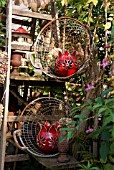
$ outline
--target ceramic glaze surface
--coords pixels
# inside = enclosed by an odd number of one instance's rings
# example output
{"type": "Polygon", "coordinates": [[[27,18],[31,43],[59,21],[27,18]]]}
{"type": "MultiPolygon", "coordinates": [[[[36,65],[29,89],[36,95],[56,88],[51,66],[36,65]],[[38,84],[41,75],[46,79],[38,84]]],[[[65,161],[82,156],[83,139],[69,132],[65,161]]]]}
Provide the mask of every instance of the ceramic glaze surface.
{"type": "Polygon", "coordinates": [[[71,55],[68,51],[66,51],[63,53],[59,52],[59,55],[56,61],[55,68],[55,70],[56,74],[62,77],[70,76],[71,75],[75,73],[77,69],[77,58],[75,54],[75,53],[74,51],[71,55]]]}
{"type": "Polygon", "coordinates": [[[57,148],[59,133],[58,123],[55,123],[51,126],[49,122],[46,121],[44,125],[40,123],[38,123],[40,126],[40,130],[37,136],[37,144],[40,150],[47,154],[56,153],[58,149],[57,148]]]}

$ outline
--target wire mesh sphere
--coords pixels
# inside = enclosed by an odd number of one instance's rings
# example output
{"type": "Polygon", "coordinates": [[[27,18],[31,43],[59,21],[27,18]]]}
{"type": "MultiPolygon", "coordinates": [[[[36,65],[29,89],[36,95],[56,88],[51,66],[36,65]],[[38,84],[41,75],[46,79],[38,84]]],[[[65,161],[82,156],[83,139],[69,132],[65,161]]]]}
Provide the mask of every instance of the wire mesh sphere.
{"type": "Polygon", "coordinates": [[[52,97],[48,98],[49,97],[44,97],[34,100],[25,107],[20,117],[20,127],[21,131],[20,140],[23,147],[26,147],[28,152],[33,155],[39,157],[52,157],[58,155],[58,151],[56,150],[52,153],[48,153],[42,152],[42,150],[38,147],[37,142],[37,136],[40,131],[39,123],[43,124],[43,125],[47,122],[49,122],[51,126],[52,125],[55,123],[56,123],[63,118],[67,118],[69,117],[70,109],[64,102],[58,99],[52,97]]]}
{"type": "Polygon", "coordinates": [[[73,18],[67,17],[60,17],[62,18],[54,19],[44,26],[40,32],[39,32],[38,36],[34,45],[35,56],[34,60],[30,59],[32,63],[35,68],[39,68],[47,75],[53,78],[62,79],[66,79],[70,78],[75,75],[81,74],[82,70],[84,70],[84,68],[86,68],[87,61],[89,60],[91,51],[91,35],[89,30],[87,26],[83,24],[79,21],[73,18]]]}

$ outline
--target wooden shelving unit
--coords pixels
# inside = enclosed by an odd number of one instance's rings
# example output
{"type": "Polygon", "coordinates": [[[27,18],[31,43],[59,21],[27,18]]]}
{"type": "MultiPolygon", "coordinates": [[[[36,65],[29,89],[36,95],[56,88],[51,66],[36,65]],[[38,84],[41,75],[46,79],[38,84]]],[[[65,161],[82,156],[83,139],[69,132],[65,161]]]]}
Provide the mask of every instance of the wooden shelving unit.
{"type": "MultiPolygon", "coordinates": [[[[13,116],[8,116],[9,93],[10,92],[22,102],[26,105],[27,103],[25,99],[19,98],[19,97],[16,92],[12,90],[14,86],[15,87],[22,86],[26,87],[31,86],[51,86],[64,87],[65,83],[65,82],[60,81],[56,81],[48,79],[47,80],[43,79],[39,76],[40,77],[26,76],[12,76],[9,71],[9,73],[7,75],[6,86],[7,90],[5,98],[5,108],[6,106],[4,113],[3,127],[1,132],[2,140],[1,138],[0,157],[0,170],[4,170],[4,164],[8,162],[12,162],[29,160],[29,156],[27,153],[19,155],[17,151],[16,150],[15,155],[7,155],[5,154],[6,148],[6,136],[7,138],[6,129],[7,123],[15,123],[19,121],[19,115],[13,116]]],[[[7,0],[8,5],[7,3],[8,9],[7,7],[8,12],[6,16],[1,17],[2,19],[6,19],[7,23],[8,21],[7,29],[9,32],[8,36],[7,34],[8,42],[7,47],[8,51],[9,63],[9,67],[10,69],[10,64],[11,50],[30,51],[31,51],[31,46],[15,44],[11,44],[11,37],[12,35],[11,30],[11,26],[12,22],[17,23],[18,23],[18,20],[13,18],[12,20],[12,15],[13,15],[32,18],[32,20],[31,22],[24,21],[20,21],[21,23],[27,26],[32,26],[31,31],[33,37],[34,34],[35,26],[37,18],[38,19],[42,20],[41,19],[50,21],[54,16],[55,10],[52,14],[52,15],[47,14],[43,14],[29,11],[23,11],[15,9],[12,9],[11,4],[12,4],[12,0],[9,1],[7,0]],[[32,25],[32,21],[33,21],[34,25],[32,25]]],[[[76,167],[77,163],[77,162],[74,158],[70,157],[71,162],[58,164],[57,159],[58,158],[37,158],[35,157],[36,160],[44,166],[46,166],[48,168],[53,170],[54,168],[55,170],[62,169],[70,169],[76,167]]],[[[53,5],[52,3],[52,7],[53,9],[53,5]]],[[[13,141],[8,140],[11,142],[13,141]]],[[[51,1],[54,2],[53,0],[51,1]]]]}

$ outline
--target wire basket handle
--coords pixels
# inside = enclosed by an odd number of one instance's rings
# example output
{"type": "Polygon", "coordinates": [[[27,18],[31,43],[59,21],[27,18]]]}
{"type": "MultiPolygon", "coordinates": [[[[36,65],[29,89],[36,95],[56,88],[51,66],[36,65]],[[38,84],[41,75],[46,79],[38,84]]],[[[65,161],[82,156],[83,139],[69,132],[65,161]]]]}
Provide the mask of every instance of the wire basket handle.
{"type": "Polygon", "coordinates": [[[19,138],[22,144],[23,144],[22,140],[21,139],[21,130],[19,128],[17,131],[16,129],[13,133],[14,140],[18,148],[20,148],[22,150],[27,150],[27,147],[25,146],[22,147],[19,143],[17,138],[17,134],[19,138]]]}

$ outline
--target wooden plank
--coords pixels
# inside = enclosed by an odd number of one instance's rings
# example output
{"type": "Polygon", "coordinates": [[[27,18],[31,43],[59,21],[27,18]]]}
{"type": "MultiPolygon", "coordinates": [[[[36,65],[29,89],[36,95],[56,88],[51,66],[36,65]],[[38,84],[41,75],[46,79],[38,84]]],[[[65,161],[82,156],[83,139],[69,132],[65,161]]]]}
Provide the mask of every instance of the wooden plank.
{"type": "MultiPolygon", "coordinates": [[[[30,22],[18,19],[12,18],[12,23],[17,24],[23,25],[26,26],[31,26],[32,25],[32,21],[30,22]]],[[[2,14],[0,14],[0,20],[4,22],[6,22],[6,15],[2,14]]]]}
{"type": "Polygon", "coordinates": [[[12,18],[12,23],[17,24],[23,25],[26,26],[31,26],[32,22],[33,21],[30,22],[18,19],[12,18]]]}
{"type": "Polygon", "coordinates": [[[20,116],[8,116],[7,118],[7,122],[18,122],[20,120],[20,116]]]}
{"type": "Polygon", "coordinates": [[[73,157],[69,155],[70,162],[69,160],[69,162],[61,163],[57,161],[57,157],[47,158],[40,158],[36,157],[36,160],[40,163],[47,168],[51,169],[52,170],[62,170],[62,169],[66,170],[74,168],[76,168],[78,164],[77,160],[73,157]]]}
{"type": "MultiPolygon", "coordinates": [[[[10,76],[10,69],[8,69],[6,78],[5,87],[3,87],[7,90],[6,91],[4,102],[4,114],[2,128],[1,136],[0,151],[0,170],[4,170],[5,153],[6,149],[6,136],[7,120],[8,112],[9,96],[9,92],[10,76]]],[[[7,7],[6,9],[7,13],[6,28],[6,39],[7,41],[6,48],[7,46],[6,50],[8,54],[8,68],[10,68],[10,64],[11,52],[11,41],[12,33],[11,35],[12,23],[12,0],[8,1],[10,0],[7,0],[7,7]]]]}
{"type": "Polygon", "coordinates": [[[18,154],[16,155],[6,155],[5,160],[5,162],[10,162],[21,161],[25,161],[30,159],[28,154],[18,154]]]}
{"type": "Polygon", "coordinates": [[[14,50],[19,50],[30,51],[31,50],[31,46],[33,45],[27,45],[15,44],[11,44],[11,49],[14,50]]]}
{"type": "Polygon", "coordinates": [[[13,9],[12,11],[13,15],[17,15],[20,16],[33,18],[40,19],[48,20],[52,20],[52,16],[51,15],[38,13],[29,11],[24,11],[16,9],[13,9]]]}
{"type": "Polygon", "coordinates": [[[10,83],[11,81],[10,86],[20,86],[18,85],[29,86],[27,85],[32,86],[38,86],[42,87],[43,85],[43,87],[47,86],[54,87],[55,86],[56,87],[60,87],[64,88],[65,86],[65,82],[63,81],[64,82],[60,81],[49,81],[39,79],[41,80],[38,79],[40,78],[36,78],[32,77],[34,78],[30,78],[26,79],[28,78],[23,79],[23,77],[19,79],[18,78],[12,79],[11,77],[10,81],[10,83]]]}
{"type": "MultiPolygon", "coordinates": [[[[8,116],[7,118],[7,122],[13,122],[11,123],[16,122],[17,122],[21,120],[22,121],[29,120],[29,118],[32,120],[30,121],[35,121],[34,118],[34,117],[29,117],[31,116],[29,115],[27,116],[23,117],[25,116],[8,116]]],[[[42,121],[43,120],[44,121],[45,120],[53,121],[57,120],[61,118],[61,116],[55,115],[54,116],[50,115],[46,115],[46,119],[41,115],[38,115],[38,119],[42,121]]],[[[36,118],[37,117],[35,117],[35,118],[36,118]]]]}

